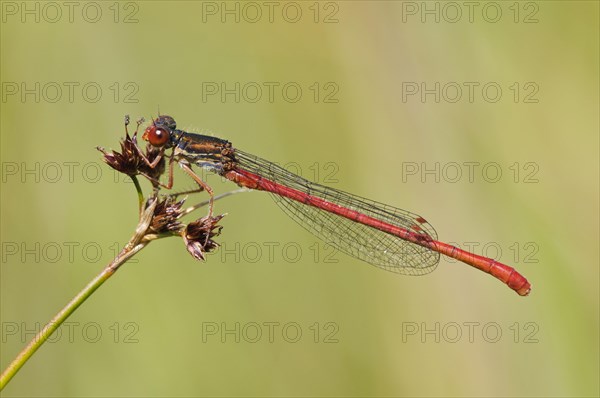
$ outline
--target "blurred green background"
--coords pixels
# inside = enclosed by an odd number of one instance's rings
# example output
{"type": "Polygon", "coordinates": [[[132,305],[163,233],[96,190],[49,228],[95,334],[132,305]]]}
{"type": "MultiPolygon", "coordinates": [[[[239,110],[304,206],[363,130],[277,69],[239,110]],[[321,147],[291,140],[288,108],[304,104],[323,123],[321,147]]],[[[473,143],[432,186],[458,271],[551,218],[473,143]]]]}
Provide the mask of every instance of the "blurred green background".
{"type": "MultiPolygon", "coordinates": [[[[1,368],[5,368],[36,331],[99,271],[131,236],[137,220],[135,188],[103,164],[95,145],[118,149],[124,115],[152,117],[159,111],[174,116],[181,128],[225,138],[246,151],[297,169],[304,177],[424,215],[436,228],[440,238],[512,264],[533,283],[532,295],[522,299],[496,280],[464,265],[443,259],[435,273],[418,278],[390,274],[333,251],[285,216],[266,193],[249,192],[218,201],[217,212],[226,212],[220,250],[202,264],[191,258],[178,238],[153,242],[88,300],[49,343],[42,347],[1,394],[10,396],[598,396],[599,392],[599,186],[598,2],[473,2],[473,9],[461,3],[357,1],[273,3],[166,1],[74,3],[71,16],[64,3],[3,2],[1,35],[1,151],[2,161],[1,368]]],[[[207,180],[220,193],[236,187],[213,176],[207,180]]],[[[178,173],[175,187],[186,190],[194,184],[178,173]]]]}

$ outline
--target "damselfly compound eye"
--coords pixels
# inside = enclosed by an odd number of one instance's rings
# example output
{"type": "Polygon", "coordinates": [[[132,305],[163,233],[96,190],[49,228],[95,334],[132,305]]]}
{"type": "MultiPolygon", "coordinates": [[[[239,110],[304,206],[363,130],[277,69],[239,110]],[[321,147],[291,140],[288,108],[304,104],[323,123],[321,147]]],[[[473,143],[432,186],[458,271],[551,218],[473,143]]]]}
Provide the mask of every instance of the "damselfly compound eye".
{"type": "Polygon", "coordinates": [[[168,142],[169,138],[169,132],[162,128],[153,125],[146,128],[146,129],[142,137],[145,140],[149,142],[152,146],[157,147],[162,147],[168,142]]]}

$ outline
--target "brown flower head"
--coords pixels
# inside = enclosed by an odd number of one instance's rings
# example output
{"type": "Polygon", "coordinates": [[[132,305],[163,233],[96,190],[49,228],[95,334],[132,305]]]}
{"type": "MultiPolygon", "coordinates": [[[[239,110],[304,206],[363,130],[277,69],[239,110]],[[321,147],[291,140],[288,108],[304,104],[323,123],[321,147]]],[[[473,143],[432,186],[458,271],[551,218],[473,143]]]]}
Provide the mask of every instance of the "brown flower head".
{"type": "Polygon", "coordinates": [[[98,147],[96,148],[104,154],[103,158],[104,162],[114,169],[130,176],[138,174],[139,164],[143,161],[140,156],[131,137],[126,132],[126,136],[124,140],[120,142],[121,148],[121,153],[115,151],[107,152],[103,147],[98,147]]]}
{"type": "Polygon", "coordinates": [[[167,233],[178,233],[183,229],[183,224],[178,221],[182,214],[182,206],[185,202],[185,198],[177,202],[173,197],[169,196],[157,204],[154,213],[153,217],[148,229],[151,232],[156,234],[167,233]]]}
{"type": "MultiPolygon", "coordinates": [[[[165,170],[165,163],[164,156],[153,169],[143,159],[137,146],[136,134],[132,137],[126,132],[125,138],[120,142],[121,148],[121,152],[112,151],[108,152],[100,146],[96,148],[104,154],[103,158],[104,162],[114,169],[129,176],[133,176],[139,174],[143,174],[153,179],[158,180],[165,170]]],[[[161,153],[160,150],[149,145],[146,147],[145,156],[151,164],[161,153]]]]}
{"type": "Polygon", "coordinates": [[[204,254],[212,251],[220,245],[211,239],[221,233],[222,226],[217,226],[217,224],[225,215],[219,215],[221,216],[212,217],[208,216],[192,222],[188,224],[182,233],[182,235],[188,251],[193,257],[199,260],[205,260],[204,254]]]}

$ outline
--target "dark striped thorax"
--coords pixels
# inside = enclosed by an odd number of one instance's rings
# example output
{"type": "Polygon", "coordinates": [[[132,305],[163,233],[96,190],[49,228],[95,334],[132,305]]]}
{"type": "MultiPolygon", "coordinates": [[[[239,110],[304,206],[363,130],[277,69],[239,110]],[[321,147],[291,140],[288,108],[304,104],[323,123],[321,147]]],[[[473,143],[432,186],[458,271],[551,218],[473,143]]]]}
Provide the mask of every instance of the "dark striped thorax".
{"type": "Polygon", "coordinates": [[[177,161],[183,160],[195,165],[213,170],[220,174],[230,170],[234,167],[236,162],[232,145],[229,141],[224,140],[214,137],[191,133],[180,130],[172,130],[172,136],[176,141],[176,145],[174,145],[173,155],[177,161]]]}

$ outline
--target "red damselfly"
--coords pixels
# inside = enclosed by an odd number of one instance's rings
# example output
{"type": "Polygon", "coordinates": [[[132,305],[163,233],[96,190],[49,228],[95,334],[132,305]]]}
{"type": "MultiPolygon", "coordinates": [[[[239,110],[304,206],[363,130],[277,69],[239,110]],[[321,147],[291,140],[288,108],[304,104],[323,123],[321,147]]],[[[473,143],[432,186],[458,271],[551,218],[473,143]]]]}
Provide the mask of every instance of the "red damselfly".
{"type": "Polygon", "coordinates": [[[161,115],[152,121],[143,134],[143,139],[159,151],[158,155],[151,163],[144,155],[141,149],[136,146],[140,154],[149,167],[155,167],[163,157],[169,158],[169,177],[167,185],[150,177],[156,184],[170,189],[173,184],[173,164],[178,163],[210,196],[209,214],[213,211],[213,191],[190,167],[194,165],[208,169],[246,188],[266,191],[274,194],[277,203],[288,215],[313,234],[341,251],[386,270],[408,275],[422,275],[433,271],[439,262],[441,253],[492,275],[524,297],[532,290],[529,282],[512,267],[494,260],[465,251],[449,244],[438,241],[436,231],[423,217],[410,212],[311,182],[271,162],[234,148],[230,142],[214,137],[190,133],[177,129],[175,120],[171,116],[161,115]],[[172,148],[168,156],[165,151],[172,148]]]}

